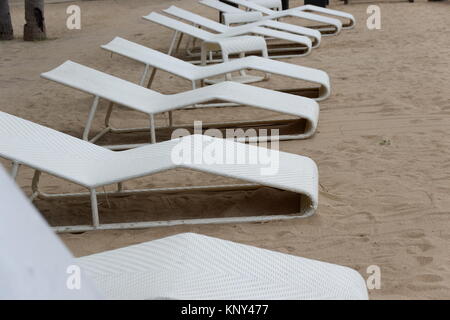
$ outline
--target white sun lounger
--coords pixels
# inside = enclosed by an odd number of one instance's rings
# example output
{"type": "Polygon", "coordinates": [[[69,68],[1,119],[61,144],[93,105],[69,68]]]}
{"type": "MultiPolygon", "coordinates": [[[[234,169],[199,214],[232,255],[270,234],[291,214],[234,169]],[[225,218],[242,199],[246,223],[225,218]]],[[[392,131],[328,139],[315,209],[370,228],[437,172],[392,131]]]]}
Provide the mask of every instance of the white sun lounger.
{"type": "Polygon", "coordinates": [[[185,233],[157,240],[76,259],[82,268],[106,297],[114,299],[145,299],[149,297],[163,299],[200,299],[204,300],[217,299],[223,300],[246,299],[285,299],[308,300],[338,299],[342,300],[359,299],[364,300],[368,299],[367,289],[364,280],[359,273],[350,268],[294,256],[191,233],[185,233]]]}
{"type": "Polygon", "coordinates": [[[353,15],[342,11],[325,8],[319,6],[311,5],[303,5],[305,6],[296,7],[291,9],[298,10],[300,10],[304,12],[311,12],[317,14],[324,14],[337,17],[338,18],[344,21],[342,24],[342,28],[345,29],[350,29],[354,28],[356,24],[356,20],[353,15]]]}
{"type": "Polygon", "coordinates": [[[215,21],[175,6],[171,6],[167,9],[163,10],[164,12],[179,18],[190,22],[197,26],[200,26],[222,34],[236,34],[240,35],[248,30],[251,34],[254,27],[267,27],[278,30],[300,35],[309,37],[312,41],[312,47],[316,48],[320,45],[321,39],[321,33],[317,30],[271,20],[263,20],[247,24],[240,26],[232,27],[219,23],[215,21]]]}
{"type": "Polygon", "coordinates": [[[166,54],[124,39],[117,36],[107,44],[100,46],[104,49],[109,51],[143,63],[145,67],[141,78],[140,85],[144,85],[149,71],[149,67],[153,67],[147,86],[148,89],[154,79],[156,70],[160,69],[191,81],[193,89],[197,88],[197,81],[209,83],[230,80],[246,83],[264,80],[268,78],[269,74],[277,74],[291,78],[311,82],[318,86],[314,88],[304,88],[288,89],[287,92],[310,97],[318,101],[326,99],[330,94],[330,82],[327,73],[320,70],[315,69],[260,57],[253,56],[236,59],[227,62],[205,66],[197,66],[166,54]],[[266,73],[266,77],[247,75],[228,77],[231,72],[247,70],[245,69],[251,69],[261,71],[266,73]],[[210,80],[209,78],[227,74],[221,79],[210,80]]]}
{"type": "Polygon", "coordinates": [[[246,161],[242,164],[222,159],[207,158],[211,149],[222,150],[223,155],[237,154],[244,155],[246,160],[259,155],[260,147],[202,135],[193,135],[119,152],[113,151],[0,111],[0,157],[13,161],[13,175],[17,175],[18,165],[23,164],[36,170],[32,183],[32,199],[39,197],[45,198],[81,196],[90,195],[92,211],[92,225],[56,227],[56,231],[77,231],[99,229],[137,228],[186,224],[227,223],[289,219],[311,216],[315,212],[318,202],[318,173],[316,164],[309,158],[276,150],[264,149],[268,158],[278,162],[278,168],[271,168],[262,161],[246,161]],[[295,214],[177,220],[107,224],[100,224],[97,202],[97,188],[118,183],[118,190],[113,192],[99,192],[98,195],[124,195],[143,192],[166,193],[189,191],[203,191],[251,190],[264,186],[292,192],[299,195],[299,212],[295,214]],[[182,188],[164,188],[140,190],[123,190],[121,183],[125,181],[154,174],[176,168],[185,168],[237,179],[248,183],[242,184],[201,186],[182,188]],[[39,180],[41,171],[88,188],[89,193],[65,194],[47,194],[39,190],[39,180]]]}
{"type": "MultiPolygon", "coordinates": [[[[350,29],[355,27],[356,21],[353,15],[342,11],[325,8],[318,6],[308,4],[308,5],[299,6],[297,7],[291,8],[288,10],[298,10],[306,12],[311,12],[317,14],[324,14],[336,17],[344,21],[342,27],[344,29],[350,29]]],[[[257,4],[267,8],[274,9],[278,11],[283,11],[282,6],[281,0],[248,0],[257,4]]],[[[218,1],[216,0],[204,0],[207,1],[218,1]]]]}
{"type": "MultiPolygon", "coordinates": [[[[269,54],[270,58],[282,58],[304,56],[309,54],[312,49],[312,42],[310,38],[259,26],[256,25],[250,29],[247,27],[239,31],[230,32],[215,34],[161,14],[153,12],[148,15],[143,17],[145,19],[174,30],[174,34],[169,48],[168,53],[170,55],[177,51],[181,43],[184,34],[191,36],[194,41],[187,41],[186,53],[188,57],[197,58],[199,53],[195,51],[195,39],[202,40],[201,48],[202,52],[207,49],[203,47],[208,44],[208,51],[211,52],[214,50],[218,51],[222,48],[218,44],[219,41],[232,38],[235,43],[234,48],[237,50],[233,53],[238,53],[241,47],[243,52],[248,52],[252,47],[252,43],[249,38],[241,38],[242,35],[255,34],[266,37],[272,37],[293,43],[288,47],[286,44],[274,45],[274,47],[269,47],[269,54]]],[[[209,62],[223,61],[223,56],[220,60],[215,59],[210,55],[209,62]]]]}
{"type": "MultiPolygon", "coordinates": [[[[248,9],[253,10],[260,12],[264,14],[264,19],[270,19],[270,20],[283,18],[284,17],[293,17],[311,21],[320,25],[314,26],[306,26],[312,28],[316,28],[321,31],[322,35],[335,35],[339,34],[342,28],[342,22],[338,19],[333,18],[326,16],[320,15],[306,11],[312,11],[310,10],[289,9],[287,10],[277,11],[258,4],[254,2],[246,0],[228,0],[228,1],[242,6],[248,9]]],[[[210,6],[207,1],[200,0],[200,3],[210,6]]]]}
{"type": "Polygon", "coordinates": [[[0,201],[3,210],[0,219],[0,236],[6,241],[0,241],[0,299],[186,299],[193,300],[210,299],[369,299],[364,281],[359,273],[350,268],[249,246],[192,233],[184,233],[135,245],[78,258],[72,255],[12,180],[0,165],[0,201]],[[75,278],[78,270],[80,288],[75,289],[76,282],[68,281],[75,278]]]}
{"type": "MultiPolygon", "coordinates": [[[[192,125],[173,125],[172,111],[217,100],[269,110],[289,115],[291,119],[276,120],[203,123],[203,128],[251,128],[278,125],[282,127],[288,125],[293,126],[294,133],[275,135],[266,135],[237,137],[237,141],[276,141],[281,140],[304,139],[313,135],[317,127],[319,108],[318,103],[312,99],[257,87],[228,81],[180,93],[169,95],[164,95],[157,92],[71,61],[67,61],[58,67],[48,72],[41,74],[42,77],[88,93],[94,95],[94,99],[83,134],[83,139],[94,142],[110,131],[115,133],[141,131],[150,133],[151,143],[156,143],[156,129],[163,129],[192,128],[192,125]],[[150,126],[145,128],[136,128],[118,129],[111,126],[109,121],[113,107],[110,103],[105,120],[106,128],[92,138],[88,138],[100,98],[148,114],[150,126]],[[161,128],[156,128],[154,122],[154,114],[169,112],[169,125],[161,128]]],[[[122,149],[131,148],[138,145],[124,145],[120,146],[110,146],[111,148],[122,149]]]]}

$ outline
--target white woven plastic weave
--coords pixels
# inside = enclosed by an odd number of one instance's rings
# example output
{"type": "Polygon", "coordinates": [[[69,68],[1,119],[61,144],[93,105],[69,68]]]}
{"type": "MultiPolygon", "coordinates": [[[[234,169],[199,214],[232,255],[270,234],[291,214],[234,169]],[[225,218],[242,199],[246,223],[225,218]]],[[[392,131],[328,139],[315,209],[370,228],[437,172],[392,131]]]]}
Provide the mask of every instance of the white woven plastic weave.
{"type": "Polygon", "coordinates": [[[80,280],[83,286],[78,290],[70,290],[66,284],[69,274],[67,273],[68,267],[76,264],[75,259],[58,237],[49,227],[41,215],[30,202],[4,168],[0,165],[0,292],[0,300],[13,299],[102,299],[92,282],[87,276],[80,274],[80,280]]]}
{"type": "Polygon", "coordinates": [[[343,29],[349,29],[353,28],[356,24],[356,20],[353,15],[342,11],[325,8],[319,6],[311,5],[305,5],[303,6],[292,8],[295,10],[300,10],[305,12],[320,13],[318,14],[323,13],[328,15],[335,16],[344,20],[345,21],[343,24],[343,29]]]}
{"type": "Polygon", "coordinates": [[[98,299],[103,298],[134,299],[167,298],[206,299],[232,297],[237,298],[309,298],[367,298],[363,285],[356,272],[350,269],[255,248],[195,234],[182,234],[133,246],[76,259],[70,254],[0,165],[0,198],[3,210],[0,216],[0,299],[98,299]],[[67,286],[69,266],[81,268],[81,287],[78,291],[67,286]]]}
{"type": "Polygon", "coordinates": [[[295,25],[265,19],[261,19],[262,16],[260,12],[245,12],[245,16],[258,14],[260,17],[258,21],[234,27],[230,27],[207,18],[175,6],[171,6],[163,11],[167,13],[192,23],[220,33],[222,36],[233,37],[249,34],[262,35],[267,37],[280,39],[304,44],[309,47],[313,45],[302,36],[306,36],[314,39],[315,47],[319,46],[321,39],[321,34],[319,31],[295,25]]]}
{"type": "MultiPolygon", "coordinates": [[[[305,11],[311,11],[311,9],[303,11],[295,8],[279,11],[273,10],[252,1],[246,0],[229,0],[229,2],[235,3],[249,9],[261,12],[266,15],[263,19],[271,19],[269,20],[277,19],[285,17],[295,17],[308,20],[326,25],[330,25],[334,27],[335,31],[331,33],[337,35],[341,31],[342,27],[342,22],[338,19],[312,13],[305,11]]],[[[204,0],[200,2],[208,5],[204,0]]]]}
{"type": "Polygon", "coordinates": [[[288,153],[264,149],[268,158],[278,161],[278,171],[271,174],[264,174],[267,163],[257,162],[233,163],[205,162],[205,151],[213,145],[222,150],[224,155],[240,152],[245,155],[258,154],[260,147],[202,135],[194,135],[120,152],[115,152],[26,120],[0,112],[0,156],[65,179],[89,188],[93,188],[149,175],[177,167],[182,167],[236,179],[298,193],[304,197],[302,204],[302,214],[306,216],[313,214],[318,205],[318,172],[316,164],[310,158],[288,153]],[[203,155],[199,162],[194,158],[187,158],[181,162],[174,158],[174,152],[184,146],[191,155],[203,155]]]}
{"type": "Polygon", "coordinates": [[[225,13],[223,14],[224,24],[227,25],[245,23],[254,22],[262,19],[263,16],[262,13],[253,11],[253,12],[232,13],[225,13]]]}
{"type": "Polygon", "coordinates": [[[284,62],[255,56],[251,56],[238,59],[234,59],[228,62],[204,66],[200,66],[189,63],[158,51],[118,37],[116,37],[106,45],[102,45],[103,49],[110,51],[143,63],[150,66],[160,69],[191,81],[200,80],[240,70],[251,69],[284,76],[306,81],[319,85],[320,89],[319,95],[315,100],[320,101],[326,99],[330,94],[330,81],[327,73],[317,69],[310,68],[284,62]]]}
{"type": "MultiPolygon", "coordinates": [[[[356,23],[354,16],[348,13],[342,11],[325,8],[309,4],[301,6],[298,7],[290,8],[290,10],[298,10],[307,12],[318,13],[322,13],[327,15],[334,16],[340,18],[344,20],[343,29],[350,29],[354,27],[356,23]]],[[[281,0],[248,0],[250,1],[270,9],[282,10],[282,5],[281,0]]],[[[209,0],[212,1],[218,1],[216,0],[209,0]]]]}
{"type": "Polygon", "coordinates": [[[78,263],[106,297],[114,299],[368,299],[364,279],[354,270],[340,266],[271,251],[191,233],[185,233],[124,248],[79,258],[78,263]]]}
{"type": "Polygon", "coordinates": [[[235,37],[250,34],[255,34],[284,40],[296,43],[304,46],[306,51],[300,55],[305,55],[309,54],[312,48],[312,41],[307,37],[262,27],[256,26],[243,26],[235,27],[225,33],[214,34],[207,31],[187,24],[155,12],[153,12],[148,15],[143,17],[145,19],[159,24],[179,32],[190,35],[194,38],[207,42],[214,43],[221,39],[231,37],[235,37]]]}
{"type": "Polygon", "coordinates": [[[304,132],[296,137],[297,139],[311,137],[314,133],[318,124],[319,108],[317,102],[311,99],[281,92],[274,91],[262,88],[228,81],[172,95],[164,95],[157,92],[107,74],[70,61],[68,61],[58,67],[40,76],[80,90],[147,114],[153,114],[175,110],[217,99],[229,102],[256,107],[298,117],[307,120],[308,125],[304,132]]]}

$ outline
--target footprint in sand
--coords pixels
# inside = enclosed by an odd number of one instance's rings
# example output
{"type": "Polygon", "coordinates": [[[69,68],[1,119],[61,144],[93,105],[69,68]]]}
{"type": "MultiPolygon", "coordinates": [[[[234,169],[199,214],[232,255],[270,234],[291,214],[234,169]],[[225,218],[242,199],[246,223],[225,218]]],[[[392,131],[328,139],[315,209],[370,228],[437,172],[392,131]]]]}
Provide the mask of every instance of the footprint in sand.
{"type": "Polygon", "coordinates": [[[432,274],[423,274],[416,277],[417,280],[422,281],[428,283],[434,283],[438,282],[443,281],[443,278],[441,276],[432,274]]]}
{"type": "Polygon", "coordinates": [[[430,250],[434,248],[434,246],[427,241],[426,243],[416,244],[409,246],[406,251],[409,254],[414,255],[416,254],[425,252],[430,250]]]}
{"type": "Polygon", "coordinates": [[[277,237],[280,238],[285,236],[289,236],[290,237],[295,236],[293,235],[295,234],[290,231],[279,231],[281,232],[277,232],[277,237]]]}
{"type": "Polygon", "coordinates": [[[402,236],[409,238],[418,239],[416,238],[421,238],[425,236],[425,233],[421,230],[412,230],[407,232],[402,236]]]}
{"type": "Polygon", "coordinates": [[[419,256],[416,257],[416,258],[420,265],[423,266],[429,264],[433,261],[433,257],[419,256]]]}

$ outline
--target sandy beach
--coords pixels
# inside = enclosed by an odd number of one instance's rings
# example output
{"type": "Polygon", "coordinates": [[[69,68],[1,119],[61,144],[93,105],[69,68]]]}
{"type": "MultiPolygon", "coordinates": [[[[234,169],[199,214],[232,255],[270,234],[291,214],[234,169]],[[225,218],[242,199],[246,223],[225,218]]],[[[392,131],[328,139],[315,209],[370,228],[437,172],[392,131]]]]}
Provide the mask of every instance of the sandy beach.
{"type": "MultiPolygon", "coordinates": [[[[357,26],[334,37],[324,37],[321,46],[306,57],[292,58],[285,61],[326,71],[331,78],[332,95],[320,104],[319,130],[312,139],[280,142],[280,150],[311,157],[319,166],[320,182],[319,209],[311,218],[279,222],[166,227],[137,230],[92,231],[76,234],[60,234],[61,238],[75,256],[81,256],[151,240],[183,232],[194,232],[290,254],[347,266],[355,269],[367,278],[366,268],[374,264],[381,268],[381,289],[368,291],[371,299],[450,299],[450,138],[448,132],[450,125],[450,2],[381,2],[382,30],[367,30],[367,3],[346,5],[335,0],[329,8],[347,11],[357,18],[357,26]]],[[[134,82],[139,80],[143,65],[122,57],[111,55],[99,47],[118,36],[164,52],[169,46],[171,30],[144,20],[140,16],[175,5],[215,19],[218,13],[191,0],[145,0],[121,1],[73,1],[81,8],[82,30],[67,30],[66,23],[68,3],[47,4],[45,10],[48,40],[39,42],[22,42],[23,5],[12,3],[11,10],[16,39],[0,43],[0,110],[78,137],[82,134],[92,97],[80,92],[40,78],[40,73],[50,70],[69,59],[134,82]]],[[[263,189],[251,195],[254,206],[243,208],[231,200],[243,195],[172,197],[129,197],[100,202],[100,218],[106,222],[131,221],[135,219],[154,219],[221,216],[238,214],[243,211],[271,210],[272,200],[287,195],[263,189]]],[[[54,201],[39,200],[34,203],[52,225],[90,222],[90,208],[88,200],[54,201]]],[[[178,186],[227,182],[227,179],[185,170],[175,170],[128,182],[126,188],[178,186]]],[[[152,88],[164,94],[190,90],[190,82],[160,71],[152,88]]],[[[42,180],[43,190],[51,192],[69,192],[83,189],[45,174],[42,180]]],[[[142,114],[121,109],[113,115],[113,123],[140,126],[147,124],[142,114]]],[[[221,116],[233,119],[241,117],[263,119],[272,115],[243,107],[238,113],[221,108],[221,116]]],[[[29,194],[33,170],[23,167],[17,181],[29,194]]],[[[272,89],[289,87],[281,77],[273,76],[270,81],[257,84],[272,89]]],[[[107,103],[102,101],[93,126],[100,131],[107,103]]],[[[177,121],[192,121],[200,112],[179,111],[176,116],[177,121]]],[[[217,117],[217,110],[201,110],[202,119],[211,121],[217,117]]],[[[291,7],[301,5],[304,1],[291,1],[291,7]]],[[[9,162],[2,159],[0,163],[10,168],[9,162]]],[[[161,115],[156,121],[166,121],[161,115]]]]}

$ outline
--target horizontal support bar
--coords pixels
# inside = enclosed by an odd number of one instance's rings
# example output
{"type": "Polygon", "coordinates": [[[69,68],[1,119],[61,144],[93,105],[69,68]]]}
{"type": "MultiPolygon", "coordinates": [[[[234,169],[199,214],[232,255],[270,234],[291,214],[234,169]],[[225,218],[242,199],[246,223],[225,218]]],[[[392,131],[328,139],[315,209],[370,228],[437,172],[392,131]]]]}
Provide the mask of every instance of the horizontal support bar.
{"type": "MultiPolygon", "coordinates": [[[[149,193],[157,194],[158,193],[163,193],[165,194],[170,193],[193,192],[209,191],[210,192],[228,191],[245,190],[254,190],[262,187],[261,185],[255,184],[230,184],[228,185],[221,185],[199,186],[181,187],[159,188],[138,189],[117,191],[97,192],[97,196],[103,196],[107,195],[114,196],[123,196],[136,194],[149,193]]],[[[57,194],[51,194],[40,192],[38,197],[42,199],[67,198],[73,198],[86,197],[91,194],[88,192],[73,193],[57,194]]]]}
{"type": "Polygon", "coordinates": [[[152,221],[128,223],[101,224],[97,227],[86,225],[62,226],[52,227],[53,230],[59,233],[68,232],[80,232],[98,230],[130,229],[138,229],[156,227],[163,227],[181,225],[221,224],[230,223],[268,222],[267,221],[285,220],[308,217],[306,215],[292,214],[290,215],[250,216],[246,217],[209,218],[201,219],[170,220],[166,221],[152,221]]]}
{"type": "Polygon", "coordinates": [[[105,128],[99,132],[99,133],[89,140],[89,142],[94,143],[97,141],[106,134],[110,132],[111,132],[112,128],[109,126],[105,128]]]}
{"type": "MultiPolygon", "coordinates": [[[[290,119],[284,119],[264,120],[250,121],[246,120],[242,121],[222,122],[218,122],[202,123],[202,128],[208,128],[212,127],[217,129],[222,128],[233,126],[243,126],[247,127],[252,126],[269,125],[273,125],[286,124],[295,121],[300,120],[297,118],[290,119]]],[[[146,132],[151,129],[148,127],[142,127],[138,128],[111,128],[111,133],[125,133],[142,132],[146,132]]],[[[190,129],[194,129],[194,126],[190,124],[179,124],[168,127],[162,127],[160,126],[155,128],[156,130],[167,129],[178,129],[183,128],[190,129]]]]}

